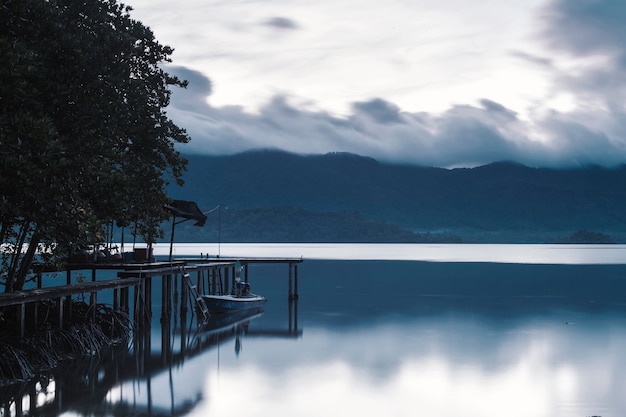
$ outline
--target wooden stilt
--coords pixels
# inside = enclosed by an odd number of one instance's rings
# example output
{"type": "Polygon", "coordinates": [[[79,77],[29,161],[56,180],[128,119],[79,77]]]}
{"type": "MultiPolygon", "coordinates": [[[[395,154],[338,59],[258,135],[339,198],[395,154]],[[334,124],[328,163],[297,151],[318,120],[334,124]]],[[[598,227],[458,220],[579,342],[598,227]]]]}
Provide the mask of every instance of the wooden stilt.
{"type": "Polygon", "coordinates": [[[288,286],[288,298],[289,300],[293,300],[292,278],[293,268],[293,264],[291,263],[289,263],[288,286]]]}
{"type": "Polygon", "coordinates": [[[298,288],[298,265],[294,265],[294,299],[296,299],[296,301],[299,297],[298,288]]]}
{"type": "Polygon", "coordinates": [[[22,340],[25,336],[25,324],[26,304],[22,302],[19,306],[18,311],[19,332],[19,336],[22,340]]]}

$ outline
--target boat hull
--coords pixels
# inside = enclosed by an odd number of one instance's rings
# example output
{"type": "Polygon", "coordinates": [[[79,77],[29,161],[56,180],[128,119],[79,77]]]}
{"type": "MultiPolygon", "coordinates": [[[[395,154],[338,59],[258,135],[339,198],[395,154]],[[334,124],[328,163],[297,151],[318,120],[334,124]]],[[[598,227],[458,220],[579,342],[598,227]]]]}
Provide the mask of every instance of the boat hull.
{"type": "Polygon", "coordinates": [[[251,294],[244,296],[222,295],[202,295],[202,298],[210,314],[219,314],[231,312],[235,312],[250,309],[256,309],[260,308],[265,304],[267,300],[265,297],[253,294],[251,294]]]}

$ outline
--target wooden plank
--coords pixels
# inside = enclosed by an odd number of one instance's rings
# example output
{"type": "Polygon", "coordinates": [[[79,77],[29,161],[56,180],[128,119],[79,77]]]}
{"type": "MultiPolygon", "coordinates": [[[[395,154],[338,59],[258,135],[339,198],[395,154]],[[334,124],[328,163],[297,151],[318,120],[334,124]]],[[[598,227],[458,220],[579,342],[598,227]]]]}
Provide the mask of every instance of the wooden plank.
{"type": "Polygon", "coordinates": [[[137,285],[141,279],[117,279],[101,281],[80,283],[36,289],[27,290],[10,293],[0,293],[0,307],[16,305],[52,298],[64,297],[70,295],[117,288],[122,288],[137,285]]]}

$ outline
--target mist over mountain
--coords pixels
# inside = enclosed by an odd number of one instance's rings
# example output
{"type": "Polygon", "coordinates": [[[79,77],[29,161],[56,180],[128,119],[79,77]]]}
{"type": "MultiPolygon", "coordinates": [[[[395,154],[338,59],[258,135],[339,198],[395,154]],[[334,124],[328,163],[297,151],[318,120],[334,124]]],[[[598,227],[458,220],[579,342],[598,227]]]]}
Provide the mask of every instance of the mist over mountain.
{"type": "Polygon", "coordinates": [[[256,151],[227,156],[185,155],[190,160],[183,187],[171,188],[173,198],[196,201],[203,212],[221,206],[209,214],[207,225],[202,229],[183,224],[176,231],[178,241],[300,242],[529,242],[626,241],[626,167],[612,168],[557,169],[533,168],[507,162],[500,162],[474,168],[449,169],[380,163],[373,159],[345,153],[306,156],[277,151],[256,151]]]}

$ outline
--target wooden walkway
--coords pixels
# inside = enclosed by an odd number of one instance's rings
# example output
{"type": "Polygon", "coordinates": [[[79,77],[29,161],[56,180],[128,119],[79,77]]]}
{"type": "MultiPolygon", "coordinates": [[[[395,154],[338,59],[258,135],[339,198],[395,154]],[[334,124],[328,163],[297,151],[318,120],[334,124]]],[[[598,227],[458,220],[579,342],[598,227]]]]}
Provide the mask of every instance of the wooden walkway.
{"type": "MultiPolygon", "coordinates": [[[[245,266],[252,264],[289,264],[288,291],[289,300],[298,299],[298,276],[297,265],[304,261],[301,258],[185,258],[167,262],[137,263],[68,263],[66,270],[67,276],[66,285],[43,287],[39,276],[37,288],[9,293],[0,293],[0,308],[16,306],[18,315],[17,331],[20,337],[24,337],[26,310],[27,306],[45,300],[56,300],[59,312],[59,324],[63,327],[64,313],[71,301],[71,296],[79,294],[91,294],[90,304],[95,306],[98,291],[113,290],[113,309],[129,312],[129,289],[134,287],[134,319],[136,323],[142,322],[148,326],[152,309],[151,290],[153,278],[161,277],[163,287],[162,296],[164,301],[170,298],[172,289],[172,277],[181,276],[185,273],[197,272],[196,280],[197,290],[201,293],[229,293],[229,289],[235,288],[235,268],[238,263],[245,266]],[[72,271],[92,270],[91,281],[72,283],[72,271]],[[118,270],[117,279],[97,280],[97,270],[118,270]]],[[[185,301],[187,297],[187,286],[180,280],[180,289],[185,301]]],[[[243,280],[248,281],[248,268],[244,268],[243,280]]]]}
{"type": "Polygon", "coordinates": [[[0,293],[0,307],[3,307],[27,303],[79,294],[91,293],[104,290],[125,288],[139,284],[141,280],[137,278],[133,279],[116,279],[100,281],[79,283],[20,291],[9,293],[0,293]]]}

